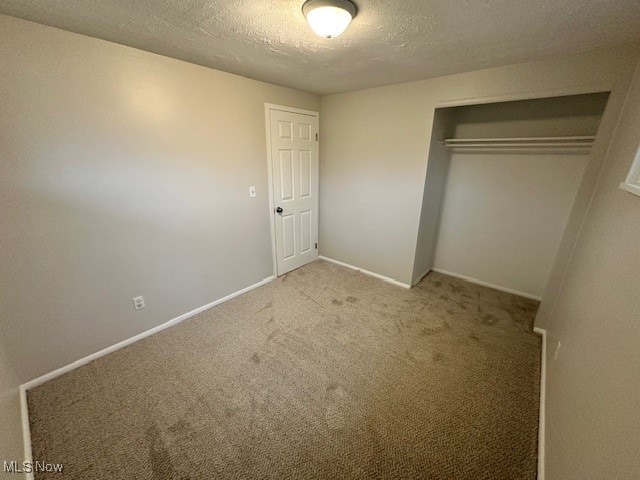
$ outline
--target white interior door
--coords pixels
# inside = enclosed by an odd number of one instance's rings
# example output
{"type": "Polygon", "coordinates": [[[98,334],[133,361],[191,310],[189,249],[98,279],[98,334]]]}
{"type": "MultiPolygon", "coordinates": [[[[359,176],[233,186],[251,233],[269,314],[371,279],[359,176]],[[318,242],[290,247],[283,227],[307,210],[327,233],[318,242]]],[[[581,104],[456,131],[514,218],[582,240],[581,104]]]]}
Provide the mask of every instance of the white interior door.
{"type": "Polygon", "coordinates": [[[269,109],[272,178],[277,274],[281,275],[317,259],[318,253],[317,246],[318,236],[318,181],[319,177],[318,146],[318,115],[297,113],[273,109],[269,109]]]}

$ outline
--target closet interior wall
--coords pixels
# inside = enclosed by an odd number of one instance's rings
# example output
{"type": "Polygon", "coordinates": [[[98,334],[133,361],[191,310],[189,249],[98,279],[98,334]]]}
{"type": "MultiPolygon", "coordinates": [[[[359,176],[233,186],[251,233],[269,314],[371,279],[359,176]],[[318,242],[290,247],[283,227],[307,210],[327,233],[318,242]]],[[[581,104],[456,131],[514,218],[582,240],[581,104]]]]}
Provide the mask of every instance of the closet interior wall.
{"type": "Polygon", "coordinates": [[[592,137],[596,136],[609,93],[588,94],[437,109],[434,121],[413,275],[414,284],[431,269],[467,278],[533,298],[540,298],[547,283],[557,251],[589,158],[589,148],[548,148],[515,147],[447,148],[443,143],[443,139],[471,139],[553,137],[592,137]]]}

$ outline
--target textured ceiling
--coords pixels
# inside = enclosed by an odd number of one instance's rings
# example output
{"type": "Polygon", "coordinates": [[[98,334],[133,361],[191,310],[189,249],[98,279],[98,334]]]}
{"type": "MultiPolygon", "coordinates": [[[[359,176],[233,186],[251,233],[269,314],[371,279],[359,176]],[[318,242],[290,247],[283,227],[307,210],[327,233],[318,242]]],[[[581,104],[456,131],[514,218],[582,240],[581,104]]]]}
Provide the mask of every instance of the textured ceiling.
{"type": "Polygon", "coordinates": [[[312,33],[301,12],[301,0],[0,0],[0,12],[22,18],[257,79],[321,94],[339,92],[433,77],[535,59],[554,54],[575,52],[613,44],[640,40],[640,1],[633,0],[356,0],[359,12],[348,30],[339,38],[323,39],[312,33]]]}

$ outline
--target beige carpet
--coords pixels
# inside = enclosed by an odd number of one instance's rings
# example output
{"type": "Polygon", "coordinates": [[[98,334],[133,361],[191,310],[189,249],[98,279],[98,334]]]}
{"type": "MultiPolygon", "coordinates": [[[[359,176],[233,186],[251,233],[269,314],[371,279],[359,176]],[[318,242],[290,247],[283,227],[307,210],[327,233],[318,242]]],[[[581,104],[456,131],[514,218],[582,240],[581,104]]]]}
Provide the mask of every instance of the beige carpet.
{"type": "Polygon", "coordinates": [[[530,330],[538,303],[433,273],[410,291],[319,260],[264,286],[28,392],[34,459],[64,463],[64,473],[49,478],[94,479],[523,479],[535,479],[538,411],[540,338],[530,330]]]}

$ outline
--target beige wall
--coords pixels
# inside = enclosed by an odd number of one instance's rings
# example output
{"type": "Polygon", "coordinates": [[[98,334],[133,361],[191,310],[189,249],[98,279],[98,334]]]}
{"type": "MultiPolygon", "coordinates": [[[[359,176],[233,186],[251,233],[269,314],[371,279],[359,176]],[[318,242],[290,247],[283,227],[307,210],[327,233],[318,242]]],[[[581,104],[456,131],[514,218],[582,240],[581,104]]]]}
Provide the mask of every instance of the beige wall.
{"type": "MultiPolygon", "coordinates": [[[[567,228],[569,232],[563,241],[568,248],[559,248],[563,258],[568,257],[582,218],[622,101],[638,51],[634,48],[625,46],[561,58],[554,58],[532,63],[514,65],[415,82],[322,97],[321,136],[321,177],[320,254],[408,283],[411,283],[418,239],[428,155],[435,107],[454,101],[473,103],[520,98],[529,98],[609,90],[613,91],[592,156],[595,160],[588,167],[567,228]]],[[[561,281],[565,264],[560,266],[553,277],[555,288],[561,281]]]]}
{"type": "Polygon", "coordinates": [[[0,305],[3,346],[22,383],[257,282],[272,274],[266,161],[265,102],[319,110],[319,97],[0,15],[0,230],[0,305]],[[131,298],[143,294],[147,307],[135,312],[131,298]],[[256,185],[258,198],[249,199],[248,186],[256,185]]]}
{"type": "Polygon", "coordinates": [[[474,105],[450,108],[453,134],[456,138],[486,138],[544,136],[573,136],[596,135],[609,96],[607,92],[598,93],[545,98],[474,105]]]}
{"type": "Polygon", "coordinates": [[[536,154],[520,154],[505,152],[498,154],[454,152],[451,157],[444,198],[433,268],[461,275],[538,298],[543,294],[559,244],[588,160],[588,155],[536,154]]]}
{"type": "Polygon", "coordinates": [[[640,198],[618,188],[619,183],[624,180],[640,143],[640,63],[606,160],[606,167],[600,179],[575,249],[561,290],[547,325],[548,339],[546,423],[546,471],[548,480],[597,479],[636,479],[640,470],[640,417],[638,407],[640,388],[640,305],[638,301],[640,280],[640,198]],[[558,341],[561,345],[555,357],[558,341]]]}
{"type": "Polygon", "coordinates": [[[412,276],[412,285],[417,283],[433,268],[442,213],[442,202],[445,192],[446,182],[450,165],[450,152],[443,144],[442,139],[453,137],[455,126],[452,121],[451,109],[437,109],[434,113],[433,127],[431,133],[427,173],[425,179],[415,255],[412,276]]]}

